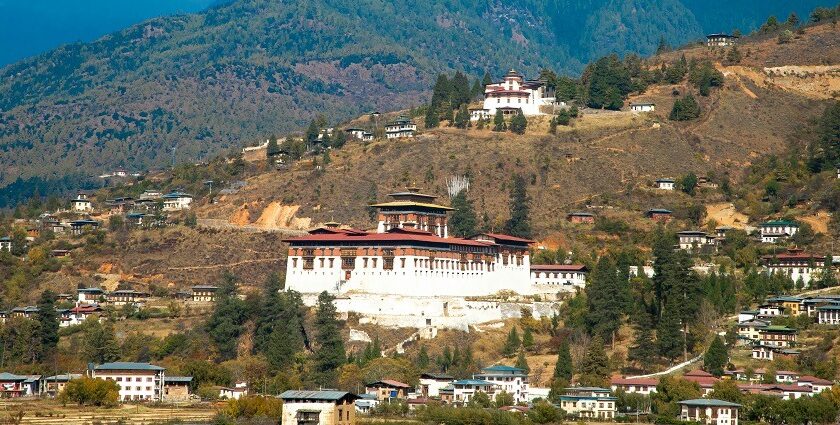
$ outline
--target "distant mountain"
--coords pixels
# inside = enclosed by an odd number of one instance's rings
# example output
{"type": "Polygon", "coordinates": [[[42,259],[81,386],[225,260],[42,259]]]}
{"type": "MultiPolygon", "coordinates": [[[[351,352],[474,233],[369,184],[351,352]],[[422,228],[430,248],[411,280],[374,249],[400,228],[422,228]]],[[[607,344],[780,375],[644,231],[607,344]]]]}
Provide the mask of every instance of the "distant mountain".
{"type": "Polygon", "coordinates": [[[0,66],[49,50],[65,43],[90,41],[106,34],[153,17],[198,11],[214,4],[214,0],[44,0],[33,1],[0,0],[0,66]]]}
{"type": "MultiPolygon", "coordinates": [[[[0,69],[0,188],[22,177],[41,176],[42,182],[81,172],[93,175],[115,166],[144,169],[167,166],[173,158],[193,161],[268,135],[298,129],[318,113],[325,113],[332,123],[373,110],[394,110],[425,102],[435,73],[459,69],[478,77],[488,70],[497,75],[512,67],[533,75],[543,66],[575,75],[588,60],[612,52],[650,54],[663,36],[674,46],[702,37],[704,32],[756,27],[771,12],[786,16],[789,1],[749,0],[704,6],[693,0],[510,0],[433,2],[417,0],[310,0],[302,3],[264,0],[233,0],[194,14],[155,18],[88,43],[67,45],[0,69]]],[[[795,7],[802,17],[820,0],[798,0],[795,7]]]]}

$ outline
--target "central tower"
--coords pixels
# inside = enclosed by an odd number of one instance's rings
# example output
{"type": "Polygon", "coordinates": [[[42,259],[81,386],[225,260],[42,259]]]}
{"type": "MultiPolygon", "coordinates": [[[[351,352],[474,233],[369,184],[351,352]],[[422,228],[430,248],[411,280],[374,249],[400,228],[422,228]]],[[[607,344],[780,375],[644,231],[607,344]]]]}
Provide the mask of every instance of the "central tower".
{"type": "Polygon", "coordinates": [[[392,193],[387,195],[393,199],[388,202],[374,204],[370,205],[378,209],[378,220],[377,233],[384,233],[394,228],[407,229],[416,229],[429,232],[443,238],[448,238],[448,212],[454,209],[435,203],[437,196],[420,193],[419,188],[411,187],[402,192],[392,193]]]}

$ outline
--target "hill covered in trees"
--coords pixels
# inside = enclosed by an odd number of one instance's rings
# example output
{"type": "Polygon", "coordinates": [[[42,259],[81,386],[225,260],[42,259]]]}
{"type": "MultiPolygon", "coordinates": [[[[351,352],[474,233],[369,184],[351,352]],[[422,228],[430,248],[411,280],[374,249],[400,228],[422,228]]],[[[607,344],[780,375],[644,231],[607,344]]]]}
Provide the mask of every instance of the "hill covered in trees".
{"type": "MultiPolygon", "coordinates": [[[[770,12],[786,15],[790,6],[768,6],[755,0],[746,3],[759,5],[745,13],[728,4],[709,9],[689,1],[542,1],[473,3],[461,1],[438,4],[422,1],[387,3],[370,1],[322,0],[299,4],[254,0],[239,0],[220,4],[201,13],[154,19],[89,43],[69,45],[0,69],[0,187],[35,175],[48,182],[70,173],[95,175],[116,165],[136,169],[158,168],[175,161],[198,161],[223,149],[240,147],[244,142],[300,128],[317,113],[325,113],[333,123],[372,110],[393,110],[423,103],[436,72],[459,69],[472,76],[497,75],[512,66],[533,76],[544,66],[562,73],[577,73],[591,59],[609,52],[652,53],[663,39],[675,46],[701,37],[704,32],[756,27],[770,12]]],[[[808,0],[795,5],[801,14],[822,1],[808,0]]]]}

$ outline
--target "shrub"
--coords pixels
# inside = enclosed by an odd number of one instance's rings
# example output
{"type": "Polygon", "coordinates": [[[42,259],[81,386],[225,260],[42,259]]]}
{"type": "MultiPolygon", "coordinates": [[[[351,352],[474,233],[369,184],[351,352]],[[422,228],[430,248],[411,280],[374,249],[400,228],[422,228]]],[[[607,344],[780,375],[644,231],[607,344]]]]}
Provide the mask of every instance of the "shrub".
{"type": "Polygon", "coordinates": [[[116,382],[99,379],[86,378],[76,379],[69,381],[65,388],[59,396],[62,403],[73,402],[81,406],[86,405],[113,407],[119,404],[119,387],[116,382]]]}

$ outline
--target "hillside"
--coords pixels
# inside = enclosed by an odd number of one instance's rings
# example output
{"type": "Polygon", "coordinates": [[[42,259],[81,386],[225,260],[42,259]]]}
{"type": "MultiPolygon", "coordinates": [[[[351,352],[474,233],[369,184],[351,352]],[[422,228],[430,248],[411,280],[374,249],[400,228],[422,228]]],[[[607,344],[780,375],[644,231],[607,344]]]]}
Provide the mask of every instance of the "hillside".
{"type": "MultiPolygon", "coordinates": [[[[726,30],[737,24],[755,27],[770,12],[786,16],[788,6],[760,6],[745,12],[738,6],[701,7],[694,2],[638,0],[548,2],[544,1],[431,4],[422,0],[393,3],[322,0],[300,4],[259,0],[236,0],[197,14],[154,19],[88,43],[69,45],[0,69],[0,188],[18,179],[36,176],[49,181],[71,174],[78,180],[120,166],[138,170],[159,169],[173,161],[197,161],[261,137],[299,129],[316,114],[324,113],[332,123],[373,110],[394,110],[423,103],[435,73],[458,68],[474,76],[515,67],[533,76],[542,66],[577,74],[590,59],[609,52],[650,54],[663,36],[674,46],[702,37],[704,32],[726,30]],[[737,8],[740,22],[731,20],[737,8]]],[[[796,9],[802,16],[820,0],[797,2],[796,9]]]]}

